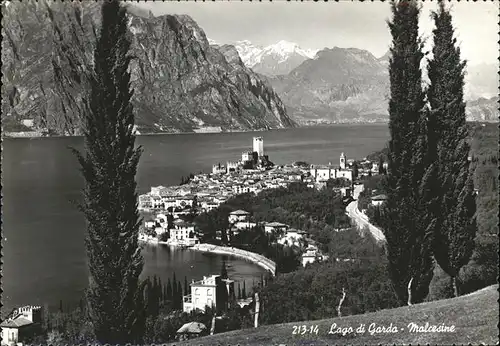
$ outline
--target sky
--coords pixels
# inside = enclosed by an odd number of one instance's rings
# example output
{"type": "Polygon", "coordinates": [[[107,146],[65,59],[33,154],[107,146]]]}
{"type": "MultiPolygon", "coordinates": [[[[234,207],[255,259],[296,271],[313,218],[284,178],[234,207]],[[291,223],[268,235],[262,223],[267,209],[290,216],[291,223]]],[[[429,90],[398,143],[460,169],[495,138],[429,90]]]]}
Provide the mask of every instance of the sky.
{"type": "MultiPolygon", "coordinates": [[[[240,40],[248,40],[257,45],[266,46],[282,40],[294,42],[305,49],[319,49],[337,47],[347,48],[352,47],[368,50],[377,57],[384,55],[388,50],[391,40],[390,33],[385,22],[391,17],[389,2],[351,2],[347,1],[333,2],[287,2],[283,1],[263,2],[235,1],[225,1],[203,2],[184,1],[158,2],[141,2],[138,6],[151,10],[156,16],[166,14],[186,14],[192,17],[205,32],[207,37],[223,44],[230,44],[240,40]]],[[[453,1],[451,4],[456,36],[462,51],[462,57],[474,65],[485,63],[490,64],[498,64],[499,3],[493,2],[462,2],[453,1]]],[[[427,48],[431,48],[433,23],[430,17],[431,11],[437,9],[437,3],[426,1],[422,6],[420,25],[422,36],[427,41],[427,48]]]]}

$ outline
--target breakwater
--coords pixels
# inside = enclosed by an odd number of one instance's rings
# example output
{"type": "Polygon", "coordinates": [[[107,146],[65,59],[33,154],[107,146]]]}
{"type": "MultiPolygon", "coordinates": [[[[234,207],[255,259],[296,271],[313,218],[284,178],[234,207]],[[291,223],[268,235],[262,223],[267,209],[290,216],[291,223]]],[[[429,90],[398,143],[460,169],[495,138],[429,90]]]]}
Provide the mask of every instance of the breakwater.
{"type": "Polygon", "coordinates": [[[236,248],[220,246],[208,244],[197,244],[189,248],[196,251],[207,252],[223,255],[233,256],[242,258],[252,262],[260,266],[269,271],[275,276],[276,270],[276,263],[273,261],[261,255],[256,254],[251,252],[236,248]]]}

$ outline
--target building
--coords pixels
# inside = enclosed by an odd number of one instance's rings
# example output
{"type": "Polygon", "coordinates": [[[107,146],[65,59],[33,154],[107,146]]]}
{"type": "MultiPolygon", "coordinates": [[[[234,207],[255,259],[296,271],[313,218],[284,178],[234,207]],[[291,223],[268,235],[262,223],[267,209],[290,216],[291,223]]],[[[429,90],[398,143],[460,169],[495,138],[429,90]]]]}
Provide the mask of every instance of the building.
{"type": "Polygon", "coordinates": [[[22,119],[21,122],[21,124],[29,128],[33,128],[34,126],[34,120],[32,119],[22,119]]]}
{"type": "Polygon", "coordinates": [[[302,258],[302,264],[304,268],[308,263],[313,263],[317,261],[317,257],[318,257],[317,253],[318,252],[310,250],[312,251],[307,251],[301,256],[302,258]]]}
{"type": "Polygon", "coordinates": [[[378,195],[371,198],[371,204],[375,206],[379,206],[385,202],[387,198],[386,195],[378,195]]]}
{"type": "Polygon", "coordinates": [[[234,172],[238,170],[239,166],[238,162],[227,161],[226,165],[227,171],[227,173],[232,172],[234,172]]]}
{"type": "Polygon", "coordinates": [[[242,152],[242,157],[241,159],[242,163],[249,162],[247,161],[252,161],[253,163],[253,152],[249,151],[244,151],[246,152],[242,152]]]}
{"type": "Polygon", "coordinates": [[[301,246],[304,240],[305,232],[291,228],[287,230],[286,234],[280,237],[277,242],[280,244],[290,246],[301,246]]]}
{"type": "Polygon", "coordinates": [[[341,189],[340,187],[341,196],[344,197],[350,197],[352,193],[352,189],[348,187],[342,187],[341,189]]]}
{"type": "Polygon", "coordinates": [[[189,339],[198,337],[208,335],[208,331],[207,327],[203,324],[199,322],[190,322],[185,324],[178,330],[176,334],[178,342],[179,341],[187,340],[189,339]]]}
{"type": "Polygon", "coordinates": [[[302,265],[305,267],[308,263],[312,263],[325,260],[328,259],[328,255],[322,255],[317,246],[311,245],[309,245],[306,250],[302,255],[302,265]]]}
{"type": "Polygon", "coordinates": [[[42,314],[42,310],[40,306],[25,306],[13,310],[6,320],[3,321],[0,325],[2,332],[2,345],[16,345],[20,343],[41,331],[42,314]]]}
{"type": "Polygon", "coordinates": [[[274,233],[281,234],[279,233],[285,234],[289,227],[288,225],[277,222],[269,222],[264,225],[264,229],[266,233],[274,233]]]}
{"type": "Polygon", "coordinates": [[[325,182],[331,179],[344,178],[353,181],[352,170],[348,169],[339,169],[334,167],[330,165],[313,165],[310,170],[310,174],[314,178],[316,182],[325,182]]]}
{"type": "Polygon", "coordinates": [[[141,210],[145,210],[147,211],[153,208],[153,202],[151,196],[148,194],[144,194],[146,195],[139,195],[139,203],[138,208],[141,210]]]}
{"type": "Polygon", "coordinates": [[[215,174],[222,174],[226,173],[226,168],[223,164],[222,166],[219,162],[219,164],[213,165],[212,168],[212,173],[215,174]]]}
{"type": "Polygon", "coordinates": [[[342,152],[340,156],[340,168],[341,170],[345,170],[346,169],[346,165],[347,161],[345,154],[342,152]]]}
{"type": "Polygon", "coordinates": [[[199,242],[199,240],[196,236],[195,226],[180,219],[174,221],[174,227],[170,228],[169,239],[170,243],[175,243],[189,245],[193,245],[199,242]]]}
{"type": "Polygon", "coordinates": [[[236,230],[241,230],[250,229],[256,227],[257,224],[253,222],[245,221],[237,221],[239,222],[235,222],[233,226],[236,230]]]}
{"type": "Polygon", "coordinates": [[[243,222],[248,221],[250,214],[250,213],[243,210],[237,210],[230,213],[228,219],[229,223],[232,224],[238,222],[243,222]]]}
{"type": "Polygon", "coordinates": [[[259,158],[260,157],[264,156],[264,154],[263,137],[253,137],[253,151],[256,152],[257,152],[259,158]]]}
{"type": "MultiPolygon", "coordinates": [[[[183,311],[188,313],[196,310],[205,311],[206,306],[217,308],[223,308],[220,306],[216,306],[222,304],[225,296],[227,297],[233,295],[234,289],[234,280],[222,279],[220,275],[213,275],[209,277],[204,276],[202,280],[194,281],[190,284],[191,294],[183,297],[183,311]],[[224,289],[228,293],[224,295],[224,289]]],[[[227,299],[225,303],[227,304],[227,299]]]]}

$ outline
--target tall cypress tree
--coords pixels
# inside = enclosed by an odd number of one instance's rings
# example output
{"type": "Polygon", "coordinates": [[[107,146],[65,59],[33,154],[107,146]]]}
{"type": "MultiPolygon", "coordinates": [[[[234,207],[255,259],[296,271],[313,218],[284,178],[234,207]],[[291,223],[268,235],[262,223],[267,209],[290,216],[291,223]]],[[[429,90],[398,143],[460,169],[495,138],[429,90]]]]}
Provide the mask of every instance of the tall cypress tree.
{"type": "Polygon", "coordinates": [[[90,275],[87,297],[90,317],[97,340],[102,343],[124,344],[141,340],[144,329],[143,283],[138,280],[144,264],[138,244],[138,232],[140,220],[137,208],[137,200],[135,176],[141,152],[140,148],[135,149],[134,121],[128,68],[130,60],[129,52],[130,42],[127,36],[127,21],[125,8],[121,7],[117,0],[102,3],[102,23],[94,55],[94,64],[91,85],[90,97],[83,115],[85,146],[85,154],[75,151],[85,180],[84,201],[80,207],[86,217],[88,233],[86,244],[90,275]]]}
{"type": "Polygon", "coordinates": [[[428,94],[429,102],[432,110],[434,130],[437,141],[437,157],[439,188],[436,192],[439,196],[440,202],[437,208],[433,210],[438,220],[438,226],[435,231],[434,255],[438,264],[451,278],[455,296],[459,295],[456,280],[461,268],[468,263],[473,252],[476,229],[475,214],[476,210],[472,171],[468,159],[470,147],[467,141],[468,133],[463,95],[465,62],[460,59],[460,49],[457,45],[450,12],[445,7],[444,2],[440,2],[438,11],[432,14],[435,25],[433,33],[434,40],[433,57],[428,66],[430,83],[428,94]]]}
{"type": "Polygon", "coordinates": [[[222,264],[221,271],[221,279],[228,279],[228,275],[226,266],[226,262],[224,259],[222,264]]]}
{"type": "Polygon", "coordinates": [[[167,282],[166,290],[165,299],[169,301],[172,301],[173,294],[172,285],[170,279],[170,277],[167,282]]]}
{"type": "Polygon", "coordinates": [[[190,287],[187,280],[187,276],[185,276],[184,281],[184,295],[188,295],[189,293],[189,287],[190,287]]]}
{"type": "Polygon", "coordinates": [[[182,309],[183,303],[183,296],[182,285],[180,281],[178,281],[177,293],[176,302],[177,305],[176,305],[178,309],[182,309]]]}
{"type": "Polygon", "coordinates": [[[429,167],[430,158],[427,139],[427,116],[420,64],[423,57],[421,40],[418,35],[418,21],[420,9],[416,1],[401,0],[390,4],[393,16],[392,21],[388,23],[392,36],[391,56],[389,66],[391,96],[389,101],[390,131],[389,151],[388,155],[389,171],[387,181],[387,202],[384,207],[384,232],[387,242],[388,270],[396,292],[402,304],[408,302],[408,285],[411,289],[411,303],[421,302],[427,296],[434,266],[432,255],[432,231],[435,222],[426,213],[425,207],[430,201],[429,187],[432,180],[434,169],[429,167]]]}

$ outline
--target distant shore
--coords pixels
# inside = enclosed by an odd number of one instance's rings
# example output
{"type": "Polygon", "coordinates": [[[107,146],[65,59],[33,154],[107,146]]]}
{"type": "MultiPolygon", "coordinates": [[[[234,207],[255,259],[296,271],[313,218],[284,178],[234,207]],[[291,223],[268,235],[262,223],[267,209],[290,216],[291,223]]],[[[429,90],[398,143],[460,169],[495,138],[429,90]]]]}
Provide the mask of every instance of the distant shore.
{"type": "MultiPolygon", "coordinates": [[[[341,125],[382,125],[388,122],[340,122],[338,123],[327,123],[307,124],[299,125],[295,127],[270,129],[252,129],[242,130],[236,129],[232,130],[210,131],[205,131],[197,129],[189,132],[150,132],[138,133],[135,135],[139,137],[144,136],[175,135],[198,134],[202,135],[207,134],[241,133],[262,132],[276,130],[283,130],[296,128],[325,127],[341,125]]],[[[26,131],[20,132],[6,131],[2,133],[2,138],[32,138],[36,139],[41,138],[50,138],[73,137],[83,137],[83,135],[43,135],[38,131],[26,131]]]]}
{"type": "MultiPolygon", "coordinates": [[[[187,249],[201,252],[232,256],[242,258],[259,266],[272,273],[273,277],[276,272],[276,266],[275,262],[261,255],[240,249],[232,247],[221,246],[202,243],[204,244],[197,244],[193,246],[187,248],[187,249]]],[[[157,244],[173,246],[174,248],[177,247],[165,241],[159,241],[156,237],[148,236],[143,236],[139,238],[140,241],[145,242],[149,244],[157,244]]]]}

